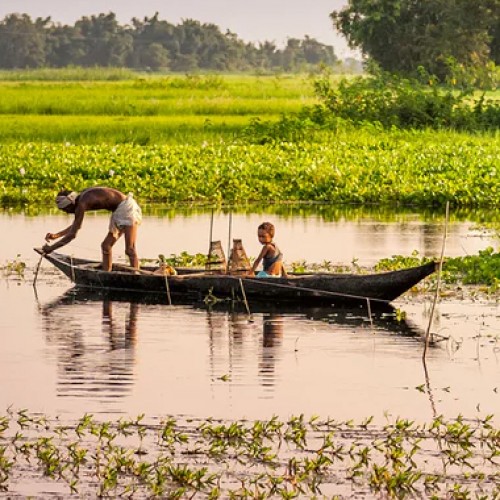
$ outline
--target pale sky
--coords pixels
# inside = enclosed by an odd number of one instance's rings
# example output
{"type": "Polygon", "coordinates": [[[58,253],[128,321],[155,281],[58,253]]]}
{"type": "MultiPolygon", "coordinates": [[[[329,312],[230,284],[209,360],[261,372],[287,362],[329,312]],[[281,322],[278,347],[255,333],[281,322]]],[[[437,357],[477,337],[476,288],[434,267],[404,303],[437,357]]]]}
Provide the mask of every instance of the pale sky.
{"type": "Polygon", "coordinates": [[[33,18],[50,16],[53,21],[72,25],[79,17],[95,14],[114,12],[121,24],[128,24],[133,17],[142,18],[152,16],[157,11],[161,20],[166,20],[176,25],[184,19],[194,19],[204,23],[212,23],[218,25],[223,32],[228,29],[235,33],[242,39],[249,42],[273,41],[281,48],[286,42],[287,38],[303,38],[308,35],[322,43],[333,46],[336,54],[341,59],[353,55],[342,36],[334,31],[329,15],[334,10],[340,10],[349,0],[157,0],[19,0],[0,0],[0,19],[11,13],[27,13],[33,18]]]}

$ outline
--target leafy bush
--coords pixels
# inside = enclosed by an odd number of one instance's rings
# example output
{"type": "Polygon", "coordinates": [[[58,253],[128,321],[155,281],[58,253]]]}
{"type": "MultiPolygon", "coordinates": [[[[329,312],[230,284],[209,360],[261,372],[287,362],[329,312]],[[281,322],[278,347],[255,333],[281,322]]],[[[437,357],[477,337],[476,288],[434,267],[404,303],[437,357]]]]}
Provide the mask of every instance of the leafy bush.
{"type": "Polygon", "coordinates": [[[314,131],[317,127],[312,121],[307,118],[302,118],[300,115],[294,114],[282,115],[281,119],[277,121],[263,120],[259,118],[252,119],[249,125],[242,130],[238,137],[251,143],[264,145],[269,143],[292,142],[298,142],[306,140],[312,140],[314,131]]]}
{"type": "Polygon", "coordinates": [[[356,123],[365,122],[379,122],[385,127],[418,128],[450,128],[471,130],[500,128],[500,105],[494,100],[486,99],[484,95],[476,99],[464,92],[458,92],[451,88],[439,87],[433,78],[429,77],[428,84],[424,85],[418,81],[384,73],[371,77],[360,77],[348,80],[344,79],[335,87],[331,85],[328,75],[324,75],[314,82],[315,92],[322,102],[322,106],[313,108],[309,112],[310,119],[322,124],[329,124],[329,116],[347,119],[356,123]]]}

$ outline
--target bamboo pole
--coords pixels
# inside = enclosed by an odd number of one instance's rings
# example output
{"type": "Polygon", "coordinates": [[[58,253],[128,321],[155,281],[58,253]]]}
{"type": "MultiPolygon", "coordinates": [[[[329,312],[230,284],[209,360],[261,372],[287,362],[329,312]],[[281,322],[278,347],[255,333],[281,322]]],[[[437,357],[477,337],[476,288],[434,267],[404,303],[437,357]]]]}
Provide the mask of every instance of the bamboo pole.
{"type": "Polygon", "coordinates": [[[170,288],[168,278],[168,277],[165,273],[165,279],[166,289],[168,301],[168,305],[172,305],[171,295],[170,292],[170,288]]]}
{"type": "Polygon", "coordinates": [[[240,277],[239,281],[244,302],[247,312],[248,316],[250,317],[251,315],[248,302],[245,291],[242,279],[240,277]]]}
{"type": "Polygon", "coordinates": [[[226,267],[226,274],[229,274],[229,268],[231,257],[231,247],[232,227],[232,212],[230,212],[229,217],[228,238],[227,266],[226,267]]]}
{"type": "Polygon", "coordinates": [[[42,253],[38,262],[38,264],[36,268],[33,284],[34,287],[36,287],[36,284],[38,275],[41,265],[43,258],[45,254],[43,253],[42,253]]]}
{"type": "Polygon", "coordinates": [[[429,345],[430,337],[430,332],[434,313],[437,300],[440,290],[441,278],[443,263],[448,226],[449,214],[449,200],[446,204],[445,221],[443,239],[440,259],[438,269],[437,281],[436,286],[436,290],[431,308],[428,326],[426,331],[424,348],[422,356],[424,361],[425,361],[426,356],[429,345]]]}
{"type": "Polygon", "coordinates": [[[210,263],[210,258],[211,258],[210,254],[212,241],[213,235],[213,228],[214,214],[214,210],[212,207],[211,212],[210,228],[209,237],[209,243],[208,248],[207,261],[209,265],[210,263]]]}

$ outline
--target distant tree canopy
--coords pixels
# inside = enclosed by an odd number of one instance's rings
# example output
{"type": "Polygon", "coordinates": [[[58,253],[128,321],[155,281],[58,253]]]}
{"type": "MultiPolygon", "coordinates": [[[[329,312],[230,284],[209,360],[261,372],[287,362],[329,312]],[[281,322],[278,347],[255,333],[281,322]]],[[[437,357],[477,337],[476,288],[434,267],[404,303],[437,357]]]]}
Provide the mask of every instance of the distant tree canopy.
{"type": "Polygon", "coordinates": [[[121,26],[113,13],[82,17],[73,26],[54,23],[50,18],[32,20],[27,14],[10,14],[0,21],[0,69],[78,66],[110,66],[157,70],[161,69],[175,71],[215,70],[224,71],[267,70],[277,69],[287,71],[302,70],[321,63],[331,67],[337,60],[332,46],[324,45],[307,36],[303,40],[291,38],[283,49],[278,49],[273,42],[266,41],[257,45],[246,43],[229,31],[222,33],[218,26],[188,19],[177,25],[158,19],[158,13],[151,17],[141,20],[134,18],[131,25],[121,26]]]}
{"type": "Polygon", "coordinates": [[[351,48],[360,48],[364,54],[377,63],[383,70],[391,72],[414,73],[420,65],[430,73],[442,78],[449,74],[450,64],[459,64],[467,67],[485,65],[492,61],[498,64],[500,59],[500,0],[349,0],[348,6],[340,10],[332,12],[330,16],[336,29],[346,37],[351,48]]]}

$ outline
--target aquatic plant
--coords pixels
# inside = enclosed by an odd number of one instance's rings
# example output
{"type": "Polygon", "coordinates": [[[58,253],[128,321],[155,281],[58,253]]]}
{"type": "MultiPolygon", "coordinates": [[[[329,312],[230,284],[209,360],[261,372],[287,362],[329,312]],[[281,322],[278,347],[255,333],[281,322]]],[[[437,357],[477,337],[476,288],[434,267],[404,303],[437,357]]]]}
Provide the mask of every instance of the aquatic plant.
{"type": "Polygon", "coordinates": [[[0,145],[0,203],[6,205],[51,202],[57,189],[70,187],[79,190],[94,185],[109,185],[125,192],[133,191],[142,202],[152,200],[179,203],[191,202],[217,204],[227,203],[244,204],[250,201],[297,202],[303,200],[329,203],[382,204],[444,205],[448,200],[452,206],[498,206],[500,202],[499,179],[496,160],[498,146],[488,137],[443,133],[404,133],[366,130],[359,131],[344,130],[325,138],[324,142],[285,143],[260,145],[227,143],[208,143],[200,145],[144,146],[130,144],[81,146],[69,144],[17,143],[0,145]]]}
{"type": "Polygon", "coordinates": [[[0,269],[5,277],[10,277],[14,276],[17,278],[25,278],[26,264],[20,257],[22,255],[18,254],[15,259],[7,261],[4,265],[0,265],[0,269]]]}
{"type": "Polygon", "coordinates": [[[171,416],[161,419],[146,419],[143,414],[136,418],[103,422],[88,414],[75,422],[67,422],[22,410],[9,409],[0,418],[0,491],[23,491],[22,485],[29,485],[30,492],[40,477],[66,485],[68,493],[90,496],[116,497],[137,495],[176,498],[199,496],[205,498],[332,497],[345,494],[380,494],[395,498],[411,498],[415,496],[467,498],[478,494],[493,498],[500,493],[498,485],[499,430],[494,424],[492,415],[468,420],[461,416],[448,420],[439,415],[426,424],[399,418],[380,426],[370,417],[359,423],[298,415],[282,421],[275,416],[267,420],[247,421],[225,421],[211,419],[180,421],[171,416]]]}
{"type": "MultiPolygon", "coordinates": [[[[500,287],[500,252],[495,252],[494,247],[490,247],[479,251],[477,255],[471,255],[453,258],[449,257],[445,258],[442,277],[443,281],[448,284],[481,285],[486,285],[491,293],[496,292],[500,287]]],[[[401,269],[407,267],[416,266],[428,262],[433,259],[420,257],[416,250],[411,256],[405,256],[397,255],[381,260],[376,264],[375,269],[382,271],[401,269]]]]}

